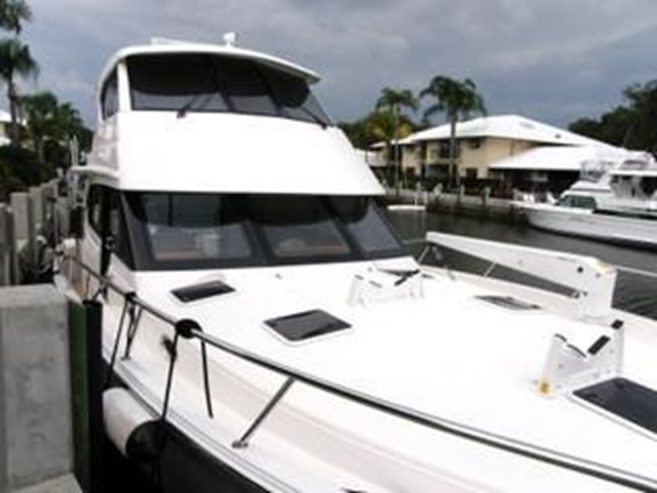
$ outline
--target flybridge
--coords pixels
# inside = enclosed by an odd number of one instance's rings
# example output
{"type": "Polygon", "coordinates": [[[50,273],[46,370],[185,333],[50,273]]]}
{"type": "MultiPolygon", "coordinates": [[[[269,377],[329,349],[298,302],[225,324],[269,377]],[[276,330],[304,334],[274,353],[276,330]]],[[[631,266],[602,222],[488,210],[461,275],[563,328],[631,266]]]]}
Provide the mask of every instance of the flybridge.
{"type": "Polygon", "coordinates": [[[119,51],[107,65],[99,92],[98,128],[89,162],[91,166],[111,169],[116,179],[106,184],[130,190],[245,193],[243,192],[368,195],[381,195],[383,190],[340,130],[336,128],[309,86],[320,79],[314,72],[279,58],[235,46],[236,36],[226,35],[224,46],[157,39],[152,44],[129,47],[119,51]]]}

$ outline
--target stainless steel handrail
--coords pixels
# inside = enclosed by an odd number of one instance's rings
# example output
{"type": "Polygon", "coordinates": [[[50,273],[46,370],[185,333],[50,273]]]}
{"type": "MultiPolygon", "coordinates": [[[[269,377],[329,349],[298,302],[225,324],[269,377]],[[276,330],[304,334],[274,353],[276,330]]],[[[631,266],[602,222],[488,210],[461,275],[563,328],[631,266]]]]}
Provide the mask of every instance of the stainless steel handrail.
{"type": "MultiPolygon", "coordinates": [[[[380,398],[321,379],[281,364],[234,345],[197,329],[190,330],[192,336],[222,351],[238,358],[328,393],[436,431],[448,433],[480,444],[570,470],[624,486],[640,490],[657,489],[657,479],[647,477],[593,461],[500,435],[408,408],[380,398]]],[[[128,292],[77,258],[63,255],[63,259],[75,262],[99,282],[125,297],[128,292]]],[[[176,327],[178,321],[135,295],[132,302],[162,321],[176,327]]]]}

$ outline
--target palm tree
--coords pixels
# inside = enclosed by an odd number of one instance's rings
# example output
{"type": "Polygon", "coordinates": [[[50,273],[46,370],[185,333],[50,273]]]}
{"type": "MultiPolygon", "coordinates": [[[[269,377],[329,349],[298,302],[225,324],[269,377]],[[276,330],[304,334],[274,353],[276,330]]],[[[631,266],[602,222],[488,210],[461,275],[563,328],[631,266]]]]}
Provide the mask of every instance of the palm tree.
{"type": "Polygon", "coordinates": [[[17,146],[19,139],[19,132],[18,123],[20,104],[20,99],[15,81],[16,75],[25,78],[38,73],[38,66],[36,61],[32,57],[28,46],[23,44],[17,38],[11,38],[0,41],[0,77],[7,85],[7,96],[9,101],[11,120],[11,127],[10,138],[13,146],[17,146]]]}
{"type": "Polygon", "coordinates": [[[469,77],[462,81],[455,80],[445,76],[437,75],[431,80],[428,86],[421,91],[420,98],[429,97],[435,98],[437,102],[429,107],[424,113],[427,118],[438,112],[445,112],[450,125],[450,156],[449,167],[450,183],[455,182],[457,186],[461,183],[456,163],[456,126],[460,116],[467,118],[471,112],[486,114],[483,98],[477,91],[475,83],[469,77]]]}
{"type": "Polygon", "coordinates": [[[43,164],[45,162],[44,147],[45,141],[48,136],[52,137],[56,129],[55,124],[59,106],[56,96],[52,93],[47,91],[33,94],[22,98],[22,103],[25,109],[27,118],[27,127],[32,138],[39,163],[43,164]]]}
{"type": "Polygon", "coordinates": [[[396,187],[398,187],[401,168],[400,149],[398,142],[400,138],[400,120],[402,107],[412,109],[414,113],[418,107],[418,100],[409,89],[398,90],[388,87],[384,87],[376,103],[376,111],[383,109],[391,113],[393,117],[394,134],[386,141],[387,151],[387,156],[391,156],[392,143],[393,139],[395,143],[395,153],[392,157],[393,165],[395,168],[395,181],[396,187]]]}
{"type": "MultiPolygon", "coordinates": [[[[391,156],[391,142],[396,139],[405,137],[411,134],[415,129],[414,124],[402,114],[399,118],[396,118],[392,111],[374,111],[367,116],[364,120],[364,132],[367,136],[370,143],[384,141],[386,146],[386,155],[391,156]]],[[[395,167],[395,185],[399,183],[398,167],[395,167]]]]}
{"type": "Polygon", "coordinates": [[[23,0],[0,0],[0,28],[8,30],[20,35],[23,26],[23,22],[28,22],[32,20],[32,11],[29,5],[23,0]]]}

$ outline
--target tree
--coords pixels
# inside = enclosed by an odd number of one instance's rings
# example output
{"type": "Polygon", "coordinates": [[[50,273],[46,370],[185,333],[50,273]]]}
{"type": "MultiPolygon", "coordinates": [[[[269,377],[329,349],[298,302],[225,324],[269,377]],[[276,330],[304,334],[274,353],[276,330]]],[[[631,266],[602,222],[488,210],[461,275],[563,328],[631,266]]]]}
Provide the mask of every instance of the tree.
{"type": "Polygon", "coordinates": [[[32,138],[39,163],[45,163],[44,146],[46,137],[52,135],[55,130],[55,126],[54,122],[58,108],[58,102],[56,96],[52,93],[46,91],[23,97],[22,102],[25,109],[27,120],[27,128],[32,138]]]}
{"type": "Polygon", "coordinates": [[[377,112],[384,110],[392,114],[393,133],[386,140],[386,145],[388,158],[392,160],[395,171],[395,185],[398,187],[401,168],[401,163],[400,148],[397,142],[400,138],[400,121],[402,108],[407,108],[416,111],[418,107],[418,101],[411,91],[406,89],[398,90],[388,87],[384,87],[376,103],[376,108],[377,112]],[[391,149],[396,149],[394,156],[391,156],[391,149]],[[392,148],[392,140],[396,145],[392,148]]]}
{"type": "Polygon", "coordinates": [[[461,115],[466,118],[472,113],[486,114],[483,98],[477,91],[475,83],[469,77],[462,81],[455,80],[445,76],[439,75],[432,78],[428,86],[419,93],[421,98],[430,97],[437,101],[426,109],[425,114],[427,118],[438,112],[444,112],[450,125],[450,152],[449,169],[450,181],[457,185],[461,184],[456,162],[456,126],[461,115]]]}
{"type": "Polygon", "coordinates": [[[30,6],[23,0],[0,0],[0,28],[19,34],[22,30],[23,22],[28,22],[32,20],[32,12],[30,6]]]}
{"type": "Polygon", "coordinates": [[[27,130],[33,141],[39,164],[47,163],[57,166],[66,166],[70,161],[70,142],[72,138],[77,138],[81,148],[86,148],[88,129],[86,129],[78,111],[69,103],[60,104],[56,97],[53,93],[46,91],[23,97],[22,102],[25,108],[27,117],[27,130]]]}
{"type": "Polygon", "coordinates": [[[657,129],[655,123],[657,120],[657,80],[653,80],[643,84],[634,84],[626,88],[623,93],[624,97],[629,103],[629,108],[633,115],[631,126],[628,130],[628,135],[624,143],[626,147],[643,150],[650,150],[654,152],[657,150],[657,129]]]}
{"type": "Polygon", "coordinates": [[[25,78],[38,73],[38,66],[36,61],[32,57],[28,46],[23,44],[17,38],[11,38],[0,41],[0,77],[7,85],[7,96],[9,101],[11,120],[11,127],[10,138],[13,146],[17,145],[19,141],[19,129],[18,124],[20,104],[20,99],[15,80],[16,76],[25,78]]]}
{"type": "Polygon", "coordinates": [[[570,130],[610,144],[636,150],[645,150],[657,152],[657,127],[655,123],[657,119],[657,79],[641,84],[633,84],[625,88],[623,95],[626,104],[617,106],[612,110],[601,115],[599,119],[581,118],[568,125],[570,130]]]}

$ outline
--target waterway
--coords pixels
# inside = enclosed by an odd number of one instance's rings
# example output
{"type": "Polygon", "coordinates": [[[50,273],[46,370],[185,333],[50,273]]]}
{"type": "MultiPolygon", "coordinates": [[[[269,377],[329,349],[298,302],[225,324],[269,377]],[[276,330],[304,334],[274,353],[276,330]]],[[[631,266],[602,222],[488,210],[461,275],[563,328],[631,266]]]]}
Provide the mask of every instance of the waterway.
{"type": "MultiPolygon", "coordinates": [[[[390,219],[402,238],[410,242],[409,247],[417,253],[422,246],[413,243],[414,240],[422,239],[427,231],[435,231],[567,252],[592,256],[620,267],[614,298],[614,306],[638,314],[657,319],[657,251],[620,246],[542,231],[521,223],[515,224],[446,214],[403,211],[389,212],[390,219]],[[632,270],[644,271],[655,276],[641,275],[632,270]]],[[[475,270],[479,264],[468,262],[458,257],[452,257],[450,265],[456,269],[475,270]]]]}

